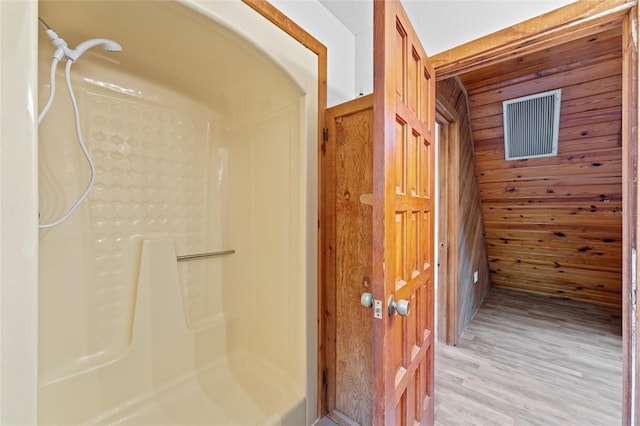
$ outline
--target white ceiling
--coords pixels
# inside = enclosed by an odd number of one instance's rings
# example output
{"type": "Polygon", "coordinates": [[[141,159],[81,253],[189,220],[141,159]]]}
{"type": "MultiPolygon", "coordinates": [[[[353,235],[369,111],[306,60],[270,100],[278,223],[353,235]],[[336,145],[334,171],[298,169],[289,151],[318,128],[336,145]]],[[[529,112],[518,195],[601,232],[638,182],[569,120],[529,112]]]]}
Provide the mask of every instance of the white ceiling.
{"type": "MultiPolygon", "coordinates": [[[[402,0],[403,4],[419,35],[428,54],[432,55],[523,21],[570,3],[576,0],[402,0]]],[[[373,31],[373,0],[319,0],[322,4],[354,34],[373,31]]]]}
{"type": "Polygon", "coordinates": [[[364,31],[372,31],[373,25],[373,0],[320,0],[320,2],[348,28],[354,35],[364,31]]]}

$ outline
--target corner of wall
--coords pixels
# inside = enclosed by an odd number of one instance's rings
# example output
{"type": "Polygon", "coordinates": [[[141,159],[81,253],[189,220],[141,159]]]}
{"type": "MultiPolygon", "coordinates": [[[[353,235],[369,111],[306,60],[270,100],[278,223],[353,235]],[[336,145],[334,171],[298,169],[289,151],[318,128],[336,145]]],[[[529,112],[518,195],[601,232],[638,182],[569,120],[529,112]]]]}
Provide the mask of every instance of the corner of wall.
{"type": "Polygon", "coordinates": [[[332,106],[353,99],[357,89],[355,85],[355,76],[356,36],[352,33],[332,14],[317,0],[300,1],[276,0],[271,0],[271,3],[297,24],[308,32],[327,47],[327,63],[328,67],[327,86],[328,91],[327,106],[332,106]]]}
{"type": "Polygon", "coordinates": [[[0,2],[0,54],[2,62],[0,109],[2,116],[0,128],[0,228],[2,237],[0,246],[0,424],[24,425],[37,424],[37,381],[38,377],[37,336],[38,249],[36,160],[37,156],[37,58],[37,2],[0,2]]]}
{"type": "Polygon", "coordinates": [[[363,31],[355,35],[355,88],[357,96],[367,95],[373,92],[373,31],[363,31]]]}

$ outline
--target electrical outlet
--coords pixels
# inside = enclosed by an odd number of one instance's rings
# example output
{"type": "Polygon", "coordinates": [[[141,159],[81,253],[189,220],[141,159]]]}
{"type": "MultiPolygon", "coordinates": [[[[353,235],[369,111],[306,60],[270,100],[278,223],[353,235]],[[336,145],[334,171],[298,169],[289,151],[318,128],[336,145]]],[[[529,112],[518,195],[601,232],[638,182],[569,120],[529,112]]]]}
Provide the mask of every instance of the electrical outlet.
{"type": "Polygon", "coordinates": [[[475,271],[473,275],[473,280],[474,284],[478,282],[479,276],[479,275],[478,271],[475,271]]]}

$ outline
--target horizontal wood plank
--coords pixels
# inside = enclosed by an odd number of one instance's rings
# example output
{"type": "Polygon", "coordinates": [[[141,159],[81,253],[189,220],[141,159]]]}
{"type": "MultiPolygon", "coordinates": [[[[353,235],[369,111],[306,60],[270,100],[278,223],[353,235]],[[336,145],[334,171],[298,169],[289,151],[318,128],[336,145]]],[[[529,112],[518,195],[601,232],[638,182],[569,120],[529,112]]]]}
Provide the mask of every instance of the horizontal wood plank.
{"type": "MultiPolygon", "coordinates": [[[[480,106],[528,95],[533,93],[537,93],[575,85],[584,84],[610,76],[621,75],[621,69],[622,61],[620,54],[616,59],[609,59],[603,62],[595,63],[585,67],[573,69],[565,72],[543,76],[534,80],[515,84],[492,90],[482,92],[475,94],[470,94],[469,100],[472,107],[480,106]]],[[[572,90],[580,90],[583,88],[579,87],[572,90]]],[[[476,117],[472,113],[472,118],[476,117]]]]}
{"type": "Polygon", "coordinates": [[[619,274],[621,266],[621,259],[611,259],[610,263],[595,264],[588,259],[581,259],[576,256],[565,257],[554,254],[553,257],[549,256],[545,257],[528,253],[519,253],[510,251],[496,252],[494,257],[489,258],[489,262],[492,268],[501,268],[502,263],[510,266],[514,264],[522,264],[548,268],[558,270],[564,268],[584,270],[603,271],[619,274]]]}
{"type": "Polygon", "coordinates": [[[508,82],[520,82],[546,74],[548,68],[561,67],[567,68],[576,64],[590,63],[596,58],[621,49],[620,41],[621,28],[617,27],[588,38],[582,38],[572,42],[555,46],[544,50],[535,52],[499,63],[482,69],[482,72],[465,74],[464,81],[465,86],[470,93],[476,93],[481,90],[490,90],[501,86],[508,82]]]}
{"type": "Polygon", "coordinates": [[[533,19],[521,23],[438,54],[431,58],[439,81],[461,73],[472,72],[510,59],[523,56],[522,51],[536,52],[583,38],[588,38],[613,28],[619,27],[625,15],[635,3],[624,0],[609,0],[605,2],[595,1],[576,2],[533,19]]]}
{"type": "Polygon", "coordinates": [[[503,61],[486,67],[477,67],[459,76],[469,93],[470,114],[489,263],[493,284],[534,290],[537,283],[540,292],[548,292],[596,302],[601,291],[602,303],[619,303],[621,295],[622,209],[622,31],[619,23],[563,43],[525,55],[514,55],[503,61]],[[504,154],[503,101],[556,89],[562,89],[558,152],[557,156],[506,161],[504,154]]]}

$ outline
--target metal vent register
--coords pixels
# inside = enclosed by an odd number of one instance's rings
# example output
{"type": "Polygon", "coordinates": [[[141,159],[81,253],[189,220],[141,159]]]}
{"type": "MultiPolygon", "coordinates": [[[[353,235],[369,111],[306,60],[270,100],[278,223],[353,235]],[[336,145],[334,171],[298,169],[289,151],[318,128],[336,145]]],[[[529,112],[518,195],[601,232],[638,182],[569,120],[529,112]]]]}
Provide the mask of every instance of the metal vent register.
{"type": "Polygon", "coordinates": [[[556,90],[504,101],[503,108],[505,151],[505,160],[524,159],[557,155],[561,89],[556,90]]]}

